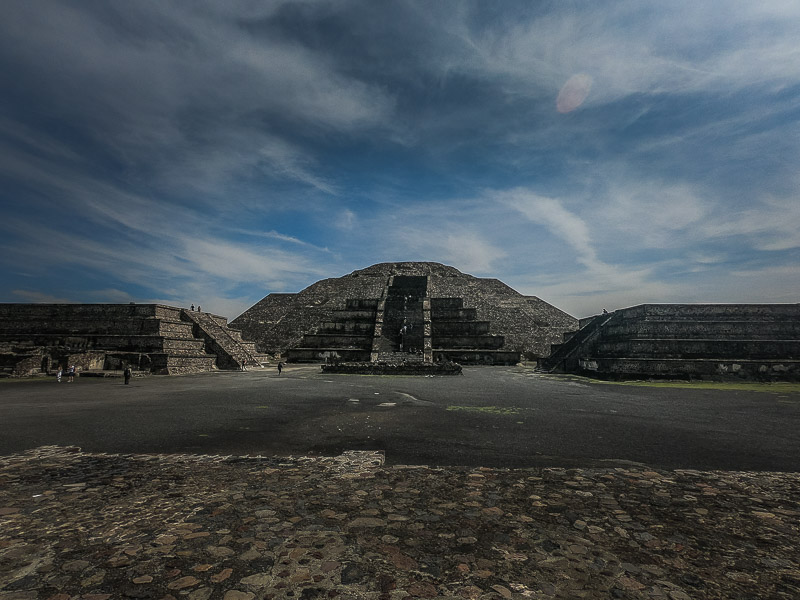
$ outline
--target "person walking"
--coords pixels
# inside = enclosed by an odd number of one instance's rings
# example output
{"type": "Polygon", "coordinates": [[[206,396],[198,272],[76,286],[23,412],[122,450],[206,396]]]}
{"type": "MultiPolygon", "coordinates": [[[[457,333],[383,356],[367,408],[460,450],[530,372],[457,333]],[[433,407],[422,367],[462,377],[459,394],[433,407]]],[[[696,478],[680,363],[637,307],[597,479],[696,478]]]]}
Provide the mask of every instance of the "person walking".
{"type": "Polygon", "coordinates": [[[279,362],[277,366],[277,368],[279,376],[281,375],[283,368],[283,363],[281,362],[279,362]]]}
{"type": "Polygon", "coordinates": [[[129,384],[132,375],[132,371],[130,367],[131,366],[127,366],[124,371],[123,376],[124,374],[124,384],[127,385],[129,384]]]}

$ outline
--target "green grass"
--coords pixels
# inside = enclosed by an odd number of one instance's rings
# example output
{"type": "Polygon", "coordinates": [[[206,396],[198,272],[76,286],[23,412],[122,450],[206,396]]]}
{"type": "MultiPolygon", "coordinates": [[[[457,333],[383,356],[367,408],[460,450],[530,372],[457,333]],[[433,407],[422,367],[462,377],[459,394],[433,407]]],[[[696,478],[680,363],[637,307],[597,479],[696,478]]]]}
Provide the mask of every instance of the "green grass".
{"type": "MultiPolygon", "coordinates": [[[[43,383],[57,383],[55,376],[34,376],[32,377],[6,377],[0,378],[0,383],[22,383],[20,382],[32,383],[36,382],[43,383]]],[[[62,383],[66,382],[66,375],[62,379],[62,383]]]]}
{"type": "Polygon", "coordinates": [[[565,379],[579,382],[603,385],[630,386],[641,387],[703,390],[742,391],[781,394],[800,394],[800,383],[794,382],[765,382],[767,383],[744,381],[739,382],[717,381],[685,381],[675,380],[653,381],[636,380],[628,381],[612,381],[595,379],[573,375],[559,376],[555,375],[547,376],[556,379],[565,379]]]}
{"type": "Polygon", "coordinates": [[[484,406],[460,406],[450,405],[445,410],[452,411],[473,412],[486,414],[507,415],[518,415],[521,409],[514,407],[484,406]]]}

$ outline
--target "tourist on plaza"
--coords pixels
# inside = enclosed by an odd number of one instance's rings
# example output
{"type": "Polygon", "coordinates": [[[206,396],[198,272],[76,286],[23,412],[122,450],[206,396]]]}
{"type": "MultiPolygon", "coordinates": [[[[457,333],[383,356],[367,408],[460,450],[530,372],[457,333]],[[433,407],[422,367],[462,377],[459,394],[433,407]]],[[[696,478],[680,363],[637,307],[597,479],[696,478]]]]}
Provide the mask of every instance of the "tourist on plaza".
{"type": "Polygon", "coordinates": [[[67,371],[68,378],[68,382],[73,382],[76,370],[76,369],[75,365],[70,365],[67,371]]]}
{"type": "Polygon", "coordinates": [[[58,366],[57,377],[57,382],[60,383],[61,381],[63,370],[62,366],[60,365],[58,366]]]}
{"type": "Polygon", "coordinates": [[[125,385],[128,385],[132,375],[132,371],[130,367],[131,366],[127,366],[124,371],[123,376],[124,374],[124,381],[125,385]]]}

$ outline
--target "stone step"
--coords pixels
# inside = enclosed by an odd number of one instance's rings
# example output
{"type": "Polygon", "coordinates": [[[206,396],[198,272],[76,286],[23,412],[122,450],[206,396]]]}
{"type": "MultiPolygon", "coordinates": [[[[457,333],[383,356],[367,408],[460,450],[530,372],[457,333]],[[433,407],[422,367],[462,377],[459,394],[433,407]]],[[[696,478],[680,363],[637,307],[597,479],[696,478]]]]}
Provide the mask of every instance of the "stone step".
{"type": "Polygon", "coordinates": [[[378,362],[395,363],[400,363],[404,362],[408,363],[417,362],[423,362],[423,358],[422,354],[409,353],[403,352],[378,352],[378,362]]]}

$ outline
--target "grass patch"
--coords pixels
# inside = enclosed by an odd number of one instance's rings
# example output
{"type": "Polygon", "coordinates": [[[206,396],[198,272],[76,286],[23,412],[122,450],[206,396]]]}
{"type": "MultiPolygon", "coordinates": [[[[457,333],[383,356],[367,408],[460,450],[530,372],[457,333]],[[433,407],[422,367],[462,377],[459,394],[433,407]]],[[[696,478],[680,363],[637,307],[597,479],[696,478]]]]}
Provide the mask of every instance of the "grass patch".
{"type": "Polygon", "coordinates": [[[485,414],[506,415],[518,415],[521,409],[514,407],[484,406],[459,406],[451,405],[446,408],[447,411],[454,411],[473,412],[485,414]]]}
{"type": "Polygon", "coordinates": [[[738,382],[730,381],[684,381],[680,380],[646,381],[642,380],[620,381],[602,380],[572,375],[567,375],[562,377],[551,375],[547,378],[568,380],[590,384],[660,388],[732,391],[740,391],[782,394],[800,394],[800,382],[760,382],[744,381],[738,382]]]}

